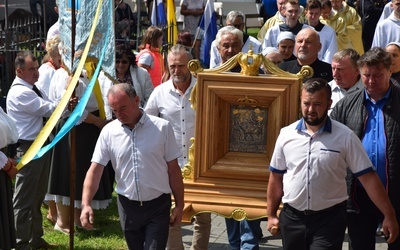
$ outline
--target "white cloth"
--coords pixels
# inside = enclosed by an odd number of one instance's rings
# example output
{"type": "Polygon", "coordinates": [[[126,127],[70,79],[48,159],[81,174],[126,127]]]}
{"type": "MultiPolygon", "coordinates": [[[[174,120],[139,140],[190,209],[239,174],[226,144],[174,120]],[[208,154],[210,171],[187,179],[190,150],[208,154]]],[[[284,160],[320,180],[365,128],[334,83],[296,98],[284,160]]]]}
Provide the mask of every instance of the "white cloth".
{"type": "Polygon", "coordinates": [[[152,70],[154,66],[154,60],[151,54],[149,53],[142,53],[138,59],[137,63],[143,65],[148,65],[152,70]]]}
{"type": "Polygon", "coordinates": [[[37,82],[35,84],[41,92],[43,95],[43,93],[47,96],[49,96],[49,90],[51,82],[51,80],[56,70],[51,66],[46,63],[43,63],[39,68],[39,78],[37,82]]]}
{"type": "Polygon", "coordinates": [[[390,16],[390,15],[393,11],[391,7],[390,8],[391,2],[388,2],[384,7],[383,11],[378,22],[378,23],[384,20],[390,16]]]}
{"type": "MultiPolygon", "coordinates": [[[[16,126],[14,121],[4,112],[2,108],[0,108],[0,148],[3,148],[10,144],[15,144],[18,140],[18,134],[16,126]]],[[[2,152],[0,150],[0,169],[1,169],[5,166],[8,161],[8,157],[2,152]]]]}
{"type": "Polygon", "coordinates": [[[332,28],[325,24],[321,31],[318,32],[320,36],[320,41],[322,46],[321,49],[318,54],[318,58],[322,61],[326,62],[330,64],[332,63],[332,59],[334,54],[338,51],[338,47],[336,33],[332,28]]]}
{"type": "MultiPolygon", "coordinates": [[[[269,47],[278,47],[277,38],[281,31],[279,25],[276,25],[274,26],[268,30],[264,38],[264,41],[262,45],[262,48],[269,47]]],[[[303,29],[308,28],[312,28],[312,29],[314,28],[306,24],[303,24],[302,30],[303,29]]],[[[292,34],[295,36],[296,38],[296,34],[292,34]]]]}
{"type": "Polygon", "coordinates": [[[19,137],[18,135],[18,131],[15,123],[14,120],[5,113],[1,107],[0,110],[0,148],[6,147],[7,145],[16,143],[17,142],[19,137]]]}
{"type": "Polygon", "coordinates": [[[335,80],[333,80],[328,83],[331,87],[332,92],[331,101],[332,99],[332,104],[328,112],[329,116],[332,111],[337,102],[338,102],[343,98],[348,95],[353,93],[364,88],[364,85],[360,76],[360,79],[350,88],[346,91],[345,89],[340,88],[337,84],[335,80]]]}
{"type": "Polygon", "coordinates": [[[57,22],[52,25],[49,29],[47,35],[46,41],[48,41],[57,35],[61,34],[60,33],[59,28],[59,20],[57,20],[57,22]]]}
{"type": "Polygon", "coordinates": [[[181,148],[182,155],[178,159],[178,163],[182,169],[188,160],[188,150],[191,145],[190,139],[194,137],[195,129],[195,112],[191,107],[191,103],[189,100],[191,92],[196,82],[196,78],[192,77],[190,85],[182,97],[178,90],[177,91],[172,82],[172,79],[156,87],[151,95],[145,108],[145,112],[150,115],[158,116],[169,121],[173,129],[178,144],[181,148]]]}
{"type": "Polygon", "coordinates": [[[282,201],[299,210],[311,210],[318,211],[332,206],[344,201],[348,198],[347,192],[346,181],[347,167],[357,176],[359,176],[373,170],[373,166],[358,137],[346,126],[336,121],[332,120],[328,117],[324,126],[316,133],[312,136],[308,134],[302,119],[282,129],[277,139],[269,170],[283,174],[283,196],[282,201]]]}
{"type": "Polygon", "coordinates": [[[48,100],[43,92],[43,98],[39,97],[32,89],[32,85],[17,76],[13,82],[7,96],[7,114],[15,121],[20,139],[34,141],[43,126],[43,117],[50,117],[58,103],[48,100]]]}
{"type": "Polygon", "coordinates": [[[383,49],[385,49],[386,45],[391,42],[400,42],[400,20],[395,17],[393,12],[389,17],[381,22],[378,23],[374,34],[374,38],[371,47],[379,47],[383,49]]]}
{"type": "MultiPolygon", "coordinates": [[[[135,67],[130,66],[130,73],[135,91],[136,91],[136,95],[140,98],[140,107],[142,108],[145,106],[150,95],[153,92],[154,88],[151,80],[150,75],[147,70],[139,66],[135,67]]],[[[99,83],[102,90],[103,99],[105,104],[105,109],[107,120],[111,119],[112,113],[111,109],[108,104],[107,96],[109,88],[114,84],[105,74],[102,70],[98,78],[99,83]]]]}
{"type": "Polygon", "coordinates": [[[105,166],[110,160],[115,171],[115,176],[116,184],[115,191],[131,200],[140,201],[148,201],[156,198],[165,193],[171,193],[171,189],[169,184],[168,169],[167,163],[179,157],[180,153],[172,128],[168,121],[158,117],[146,115],[145,111],[133,130],[122,124],[119,120],[115,120],[109,123],[102,129],[93,154],[92,161],[105,166]]]}
{"type": "MultiPolygon", "coordinates": [[[[262,49],[261,43],[255,38],[251,36],[249,36],[245,43],[244,43],[241,51],[245,53],[249,52],[250,46],[251,44],[254,54],[256,54],[261,53],[262,49]]],[[[214,40],[211,45],[210,65],[210,69],[214,68],[220,65],[222,60],[218,50],[217,47],[216,41],[214,40]]]]}
{"type": "MultiPolygon", "coordinates": [[[[60,102],[66,91],[66,87],[68,83],[68,79],[69,77],[68,73],[65,69],[61,68],[54,73],[49,90],[49,99],[55,102],[60,102]]],[[[97,100],[95,96],[92,92],[81,118],[76,125],[81,124],[87,117],[88,113],[98,110],[97,100]]],[[[81,99],[89,83],[89,79],[85,76],[79,78],[77,86],[75,89],[75,96],[81,99]]]]}

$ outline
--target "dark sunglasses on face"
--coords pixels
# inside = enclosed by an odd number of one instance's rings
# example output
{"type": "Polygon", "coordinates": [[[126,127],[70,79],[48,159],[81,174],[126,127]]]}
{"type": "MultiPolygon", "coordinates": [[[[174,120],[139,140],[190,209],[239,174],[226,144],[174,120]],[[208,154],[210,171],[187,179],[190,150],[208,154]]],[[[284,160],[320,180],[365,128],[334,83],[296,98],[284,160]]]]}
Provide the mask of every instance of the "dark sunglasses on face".
{"type": "Polygon", "coordinates": [[[126,64],[130,61],[125,60],[121,60],[117,59],[116,62],[116,64],[123,63],[121,64],[126,64]]]}

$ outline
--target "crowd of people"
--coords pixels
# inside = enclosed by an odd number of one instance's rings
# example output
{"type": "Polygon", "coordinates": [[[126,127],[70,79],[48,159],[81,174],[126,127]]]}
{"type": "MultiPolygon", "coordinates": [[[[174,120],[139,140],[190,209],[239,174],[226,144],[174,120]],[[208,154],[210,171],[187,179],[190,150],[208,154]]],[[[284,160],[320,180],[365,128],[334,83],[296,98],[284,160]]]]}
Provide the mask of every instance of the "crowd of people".
{"type": "MultiPolygon", "coordinates": [[[[315,73],[302,84],[300,100],[301,119],[281,130],[269,167],[267,229],[273,234],[281,233],[284,249],[342,249],[344,233],[347,227],[352,250],[374,249],[376,231],[381,228],[388,242],[388,249],[400,249],[399,229],[400,215],[400,176],[398,151],[400,147],[400,118],[397,114],[400,107],[400,0],[388,2],[389,11],[383,11],[384,3],[373,5],[381,8],[382,19],[376,18],[374,35],[363,35],[369,10],[357,5],[357,10],[341,0],[308,0],[304,7],[295,0],[277,0],[277,14],[267,20],[255,39],[244,32],[244,14],[236,10],[230,11],[226,18],[226,26],[219,30],[209,52],[200,50],[204,31],[196,30],[199,17],[204,11],[205,1],[182,0],[181,11],[186,20],[178,43],[169,49],[166,63],[160,51],[165,33],[159,28],[151,25],[144,34],[137,54],[133,53],[130,43],[116,44],[115,80],[102,73],[98,76],[106,117],[100,116],[98,99],[92,94],[81,118],[75,126],[76,145],[72,146],[69,133],[48,153],[17,170],[15,161],[25,154],[62,98],[71,79],[64,67],[57,22],[48,32],[46,48],[48,54],[42,66],[31,51],[22,51],[15,59],[16,76],[7,95],[7,114],[0,109],[0,200],[0,249],[44,249],[52,247],[43,238],[41,207],[44,201],[49,207],[47,218],[58,232],[69,235],[72,226],[94,231],[94,209],[105,209],[110,204],[113,190],[117,193],[118,210],[122,230],[129,249],[159,249],[184,250],[180,223],[184,205],[184,187],[180,170],[187,163],[190,138],[194,137],[195,113],[188,99],[197,79],[188,70],[188,62],[193,58],[202,60],[205,53],[210,53],[210,62],[202,62],[205,68],[218,67],[240,52],[260,53],[286,72],[298,73],[303,65],[311,66],[315,73]],[[69,177],[71,164],[76,165],[74,201],[70,200],[69,177]],[[75,162],[69,157],[72,147],[76,153],[75,162]],[[171,193],[176,201],[171,211],[171,193]],[[278,217],[278,209],[282,202],[284,207],[278,217]],[[70,214],[70,206],[74,206],[74,214],[70,214]]],[[[259,221],[225,219],[231,249],[258,249],[258,241],[262,234],[259,221]]],[[[191,249],[207,249],[211,230],[211,213],[201,213],[194,217],[194,229],[191,249]]],[[[89,84],[89,77],[83,71],[75,92],[53,132],[61,128],[89,84]]],[[[136,24],[128,4],[119,0],[116,12],[117,24],[129,30],[136,24]]],[[[241,72],[239,65],[230,72],[241,72]]]]}

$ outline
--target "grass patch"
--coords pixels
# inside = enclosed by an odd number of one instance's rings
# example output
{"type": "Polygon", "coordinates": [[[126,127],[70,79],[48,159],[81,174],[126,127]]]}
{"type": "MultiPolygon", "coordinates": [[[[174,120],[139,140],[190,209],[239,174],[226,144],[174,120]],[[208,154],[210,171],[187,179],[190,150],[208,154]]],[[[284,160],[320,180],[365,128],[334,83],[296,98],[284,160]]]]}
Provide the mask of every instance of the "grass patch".
{"type": "MultiPolygon", "coordinates": [[[[87,250],[94,249],[113,249],[117,250],[128,249],[121,228],[119,220],[116,196],[115,191],[113,194],[113,201],[107,209],[103,210],[94,210],[95,216],[95,222],[94,226],[100,230],[96,231],[89,231],[79,230],[75,232],[74,239],[74,249],[83,249],[87,250]]],[[[53,245],[58,245],[57,249],[69,249],[69,236],[63,234],[54,230],[52,224],[46,219],[47,209],[42,207],[44,238],[47,242],[53,245]]]]}
{"type": "Polygon", "coordinates": [[[260,30],[260,28],[250,28],[247,30],[247,34],[254,37],[255,38],[257,38],[258,33],[260,30]]]}

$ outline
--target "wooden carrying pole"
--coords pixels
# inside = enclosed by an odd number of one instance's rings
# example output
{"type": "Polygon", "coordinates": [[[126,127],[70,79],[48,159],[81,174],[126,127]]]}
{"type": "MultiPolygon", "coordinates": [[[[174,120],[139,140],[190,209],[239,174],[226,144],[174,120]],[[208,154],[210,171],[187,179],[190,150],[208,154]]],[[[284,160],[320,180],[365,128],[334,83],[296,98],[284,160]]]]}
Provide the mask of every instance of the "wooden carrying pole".
{"type": "MultiPolygon", "coordinates": [[[[75,198],[75,173],[76,165],[75,142],[76,144],[75,137],[76,135],[75,131],[75,127],[73,127],[70,134],[70,205],[69,210],[70,208],[69,227],[70,231],[69,238],[69,249],[72,250],[74,249],[74,218],[75,214],[74,211],[75,206],[74,202],[75,198]]],[[[76,11],[75,0],[72,0],[71,3],[71,71],[73,71],[73,66],[75,50],[75,41],[76,29],[75,31],[76,23],[76,11]]],[[[72,96],[75,97],[75,90],[72,96]]]]}

